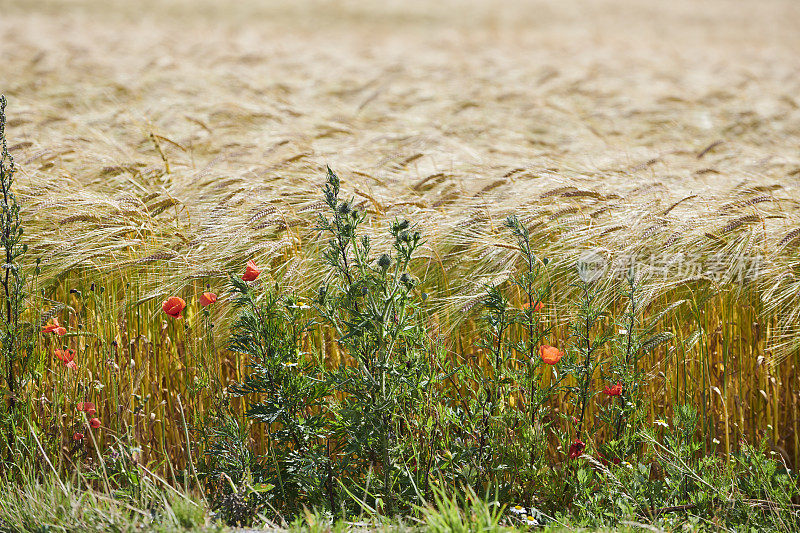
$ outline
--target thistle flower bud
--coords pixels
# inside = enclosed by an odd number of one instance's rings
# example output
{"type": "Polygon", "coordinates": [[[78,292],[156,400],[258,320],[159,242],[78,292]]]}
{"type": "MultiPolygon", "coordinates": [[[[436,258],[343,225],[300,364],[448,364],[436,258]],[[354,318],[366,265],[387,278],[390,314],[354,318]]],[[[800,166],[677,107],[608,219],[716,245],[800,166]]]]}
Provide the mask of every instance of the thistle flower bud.
{"type": "Polygon", "coordinates": [[[389,267],[391,263],[391,259],[388,255],[384,253],[379,257],[378,261],[378,265],[381,269],[385,270],[389,267]]]}

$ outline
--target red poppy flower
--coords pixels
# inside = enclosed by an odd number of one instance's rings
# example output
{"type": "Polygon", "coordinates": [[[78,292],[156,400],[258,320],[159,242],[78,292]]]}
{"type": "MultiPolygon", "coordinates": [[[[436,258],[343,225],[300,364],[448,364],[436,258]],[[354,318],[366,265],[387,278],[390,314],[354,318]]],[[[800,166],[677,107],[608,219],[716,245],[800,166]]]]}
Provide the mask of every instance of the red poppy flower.
{"type": "Polygon", "coordinates": [[[91,402],[78,402],[77,407],[78,411],[85,412],[90,416],[94,416],[96,413],[95,405],[91,402]]]}
{"type": "Polygon", "coordinates": [[[254,281],[260,275],[261,271],[256,265],[252,259],[247,262],[245,272],[241,278],[245,281],[254,281]]]}
{"type": "Polygon", "coordinates": [[[586,445],[580,439],[576,439],[570,446],[569,451],[569,458],[574,459],[580,457],[585,449],[586,445]]]}
{"type": "Polygon", "coordinates": [[[198,300],[201,306],[205,307],[211,305],[217,301],[217,294],[210,292],[205,292],[200,296],[198,300]]]}
{"type": "Polygon", "coordinates": [[[101,421],[97,418],[92,418],[89,422],[90,426],[95,429],[99,428],[101,425],[101,421]]]}
{"type": "Polygon", "coordinates": [[[84,434],[79,432],[75,432],[73,435],[73,440],[78,441],[79,441],[83,440],[85,436],[84,434]]]}
{"type": "Polygon", "coordinates": [[[57,348],[54,353],[56,357],[60,360],[67,366],[74,369],[75,365],[74,360],[75,354],[74,350],[70,349],[66,349],[62,350],[57,348]]]}
{"type": "Polygon", "coordinates": [[[544,345],[539,348],[539,355],[543,362],[550,365],[555,365],[560,361],[564,354],[564,352],[552,346],[544,345]]]}
{"type": "Polygon", "coordinates": [[[67,329],[60,325],[58,320],[55,316],[51,319],[51,323],[42,328],[41,332],[45,334],[53,332],[60,336],[66,335],[67,329]]]}
{"type": "Polygon", "coordinates": [[[74,361],[70,361],[65,363],[65,366],[71,370],[75,370],[77,369],[77,365],[74,361]]]}
{"type": "Polygon", "coordinates": [[[604,388],[603,393],[608,396],[620,396],[622,393],[623,387],[621,383],[617,383],[611,387],[604,388]]]}
{"type": "Polygon", "coordinates": [[[178,319],[183,319],[182,312],[186,306],[185,302],[182,298],[173,296],[169,298],[162,303],[162,310],[168,315],[178,319]]]}
{"type": "Polygon", "coordinates": [[[534,312],[538,312],[544,308],[544,303],[540,301],[534,301],[532,306],[530,302],[526,302],[523,306],[523,309],[527,309],[532,308],[534,312]]]}
{"type": "Polygon", "coordinates": [[[53,317],[47,325],[42,328],[41,332],[46,334],[47,333],[53,332],[56,328],[60,327],[59,320],[55,317],[53,317]]]}

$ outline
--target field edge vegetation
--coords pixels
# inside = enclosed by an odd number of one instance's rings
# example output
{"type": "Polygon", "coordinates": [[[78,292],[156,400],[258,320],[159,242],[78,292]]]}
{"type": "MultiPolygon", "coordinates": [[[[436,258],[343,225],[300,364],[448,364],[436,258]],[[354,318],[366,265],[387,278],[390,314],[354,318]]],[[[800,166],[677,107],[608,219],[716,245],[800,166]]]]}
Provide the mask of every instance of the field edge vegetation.
{"type": "Polygon", "coordinates": [[[38,530],[42,521],[63,529],[127,529],[132,523],[165,530],[233,525],[336,529],[407,516],[409,528],[470,531],[511,527],[621,527],[642,522],[654,527],[797,529],[798,481],[791,466],[798,449],[776,451],[776,424],[786,427],[787,405],[796,406],[796,395],[781,398],[774,378],[760,373],[767,422],[744,419],[748,402],[739,397],[731,415],[732,391],[743,392],[744,371],[762,366],[761,333],[752,332],[750,351],[734,353],[715,320],[742,317],[729,309],[747,290],[729,292],[712,278],[698,277],[654,295],[634,263],[618,277],[607,275],[602,257],[587,249],[576,260],[540,254],[530,220],[511,214],[503,222],[510,269],[459,306],[467,319],[445,325],[428,303],[434,289],[418,266],[427,238],[416,223],[397,216],[377,238],[367,210],[343,194],[339,177],[329,168],[314,228],[318,244],[312,259],[319,269],[314,292],[283,286],[271,267],[246,256],[240,262],[243,273],[194,280],[190,290],[168,294],[162,302],[140,294],[138,283],[149,285],[147,268],[123,282],[111,273],[80,271],[45,281],[41,259],[32,264],[14,184],[15,164],[6,147],[5,97],[0,102],[3,277],[2,290],[3,481],[20,489],[2,497],[0,531],[38,530]],[[216,310],[224,305],[231,317],[224,321],[216,310]]]}

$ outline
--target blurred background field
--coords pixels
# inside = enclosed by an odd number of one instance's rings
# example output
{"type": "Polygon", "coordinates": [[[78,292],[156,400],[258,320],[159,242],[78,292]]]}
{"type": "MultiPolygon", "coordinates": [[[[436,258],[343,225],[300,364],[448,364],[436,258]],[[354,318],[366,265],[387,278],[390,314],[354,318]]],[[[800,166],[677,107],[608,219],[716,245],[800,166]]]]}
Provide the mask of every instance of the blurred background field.
{"type": "MultiPolygon", "coordinates": [[[[93,334],[74,338],[106,427],[135,431],[147,457],[182,456],[183,438],[176,397],[191,387],[191,355],[197,351],[163,321],[159,308],[164,295],[180,294],[196,308],[192,293],[223,289],[226,271],[241,271],[247,258],[271,267],[271,276],[306,296],[321,282],[314,225],[326,163],[342,177],[344,190],[369,212],[376,235],[397,215],[417,221],[428,242],[416,267],[444,343],[454,352],[468,353],[475,334],[470,305],[489,283],[503,283],[515,266],[502,218],[514,212],[531,227],[539,254],[554,259],[556,291],[547,311],[556,323],[564,324],[574,260],[591,249],[610,264],[641,256],[651,304],[658,309],[684,298],[709,295],[700,320],[681,309],[670,326],[678,341],[653,356],[651,385],[657,413],[667,414],[679,392],[705,404],[714,416],[711,435],[728,447],[740,437],[768,433],[775,450],[798,464],[798,276],[800,145],[800,4],[790,0],[506,2],[386,2],[38,1],[0,0],[0,89],[9,97],[9,145],[20,169],[17,179],[32,255],[42,259],[42,313],[70,304],[70,326],[93,334]],[[741,265],[754,257],[759,268],[742,281],[741,265]]],[[[235,380],[244,362],[220,349],[218,371],[235,380]]]]}

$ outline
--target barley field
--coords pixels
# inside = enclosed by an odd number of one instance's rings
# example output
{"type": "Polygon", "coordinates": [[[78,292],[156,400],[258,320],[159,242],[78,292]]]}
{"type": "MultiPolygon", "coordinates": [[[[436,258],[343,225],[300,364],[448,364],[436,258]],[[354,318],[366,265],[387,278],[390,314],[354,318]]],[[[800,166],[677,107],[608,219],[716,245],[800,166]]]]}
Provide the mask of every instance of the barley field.
{"type": "MultiPolygon", "coordinates": [[[[324,244],[315,230],[327,165],[340,175],[343,193],[370,216],[368,230],[378,248],[391,245],[384,228],[397,217],[414,221],[426,240],[412,268],[426,294],[434,340],[455,357],[477,352],[476,303],[489,285],[505,286],[518,267],[517,249],[502,221],[514,213],[529,227],[536,253],[551,260],[552,300],[544,311],[555,326],[550,339],[566,342],[576,263],[588,257],[613,277],[635,263],[645,287],[645,315],[675,305],[666,327],[676,337],[646,358],[653,419],[670,416],[679,396],[709,410],[705,437],[729,452],[738,440],[764,436],[789,465],[800,465],[798,428],[800,276],[800,4],[792,0],[533,1],[212,1],[0,0],[0,91],[9,99],[7,136],[18,170],[16,185],[31,259],[41,259],[36,299],[41,325],[63,310],[88,388],[109,436],[130,433],[142,445],[141,462],[165,458],[184,466],[188,439],[180,420],[201,416],[209,400],[190,396],[202,342],[163,318],[160,302],[177,293],[189,300],[186,325],[199,330],[202,317],[195,298],[207,289],[223,294],[229,273],[240,273],[249,258],[264,267],[264,286],[277,282],[307,299],[325,279],[319,252],[324,244]]],[[[225,383],[240,380],[247,361],[227,351],[221,336],[211,366],[225,383]]],[[[321,327],[305,341],[333,360],[343,357],[328,331],[321,327]]],[[[233,308],[220,304],[211,311],[216,330],[230,322],[233,308]]],[[[44,397],[36,409],[51,409],[44,397]]]]}

